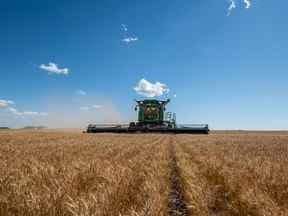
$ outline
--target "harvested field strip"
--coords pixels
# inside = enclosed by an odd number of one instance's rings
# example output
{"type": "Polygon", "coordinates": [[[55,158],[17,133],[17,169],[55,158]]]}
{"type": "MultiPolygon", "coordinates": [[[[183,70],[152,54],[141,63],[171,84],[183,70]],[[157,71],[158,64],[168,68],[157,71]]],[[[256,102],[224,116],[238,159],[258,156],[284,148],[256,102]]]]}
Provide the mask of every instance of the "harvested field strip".
{"type": "Polygon", "coordinates": [[[180,171],[178,166],[176,157],[174,144],[171,136],[169,146],[169,166],[170,174],[169,178],[170,182],[170,191],[168,197],[168,214],[172,216],[184,216],[188,215],[188,210],[185,202],[181,177],[180,171]]]}

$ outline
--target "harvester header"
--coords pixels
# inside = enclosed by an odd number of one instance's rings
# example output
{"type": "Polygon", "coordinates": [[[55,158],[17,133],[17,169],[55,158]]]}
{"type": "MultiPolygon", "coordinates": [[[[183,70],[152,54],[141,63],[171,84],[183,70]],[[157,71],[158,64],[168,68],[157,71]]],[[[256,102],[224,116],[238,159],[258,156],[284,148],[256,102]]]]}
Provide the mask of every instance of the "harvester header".
{"type": "Polygon", "coordinates": [[[87,129],[87,133],[125,133],[142,132],[147,133],[151,132],[170,133],[176,133],[199,134],[209,134],[209,128],[207,124],[198,124],[180,125],[176,124],[176,113],[166,112],[166,106],[170,101],[170,99],[165,100],[147,99],[144,100],[136,100],[135,111],[138,111],[138,121],[134,122],[130,122],[129,125],[122,125],[116,124],[104,125],[90,124],[87,129]]]}

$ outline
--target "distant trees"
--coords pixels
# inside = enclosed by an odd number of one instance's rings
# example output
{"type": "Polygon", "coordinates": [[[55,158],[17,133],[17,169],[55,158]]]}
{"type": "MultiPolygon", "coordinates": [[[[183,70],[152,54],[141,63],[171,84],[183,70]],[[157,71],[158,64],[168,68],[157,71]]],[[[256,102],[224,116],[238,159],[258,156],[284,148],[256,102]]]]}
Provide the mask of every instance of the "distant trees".
{"type": "Polygon", "coordinates": [[[7,129],[11,129],[8,127],[0,127],[0,130],[7,129]]]}

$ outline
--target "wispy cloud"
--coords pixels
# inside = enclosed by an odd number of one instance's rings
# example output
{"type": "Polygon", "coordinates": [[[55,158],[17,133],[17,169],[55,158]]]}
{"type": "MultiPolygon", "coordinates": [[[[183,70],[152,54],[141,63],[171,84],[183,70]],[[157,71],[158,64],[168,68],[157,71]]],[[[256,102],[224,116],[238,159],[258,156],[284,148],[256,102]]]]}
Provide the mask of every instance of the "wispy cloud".
{"type": "Polygon", "coordinates": [[[46,64],[48,65],[42,64],[38,67],[41,69],[49,72],[49,74],[57,74],[61,75],[59,74],[68,75],[69,73],[69,69],[67,68],[62,68],[58,67],[58,65],[54,63],[50,62],[51,63],[46,64]]]}
{"type": "Polygon", "coordinates": [[[6,100],[0,99],[0,108],[5,108],[9,106],[14,104],[14,102],[10,100],[6,100]]]}
{"type": "Polygon", "coordinates": [[[80,110],[85,111],[96,109],[98,109],[102,108],[102,105],[92,105],[90,106],[86,106],[80,107],[80,110]]]}
{"type": "Polygon", "coordinates": [[[16,115],[20,115],[20,112],[14,108],[13,107],[9,107],[8,110],[12,113],[16,115]]]}
{"type": "Polygon", "coordinates": [[[8,110],[13,114],[17,116],[23,117],[28,116],[47,116],[48,114],[44,112],[40,112],[28,111],[21,112],[16,109],[17,108],[9,107],[8,110]]]}
{"type": "Polygon", "coordinates": [[[15,104],[14,101],[10,100],[5,100],[1,99],[0,102],[0,108],[4,109],[17,116],[23,116],[21,117],[30,116],[46,116],[49,114],[42,112],[25,111],[21,112],[19,111],[15,108],[12,106],[15,104]]]}
{"type": "MultiPolygon", "coordinates": [[[[237,7],[236,4],[236,0],[229,0],[229,5],[228,9],[227,16],[230,16],[233,9],[235,9],[237,7]]],[[[243,0],[244,4],[245,4],[245,8],[248,9],[251,7],[251,0],[243,0]]]]}
{"type": "Polygon", "coordinates": [[[128,43],[135,42],[139,40],[139,38],[131,35],[128,31],[128,26],[125,24],[121,24],[121,28],[123,32],[123,37],[122,42],[124,42],[128,44],[128,43]]]}
{"type": "Polygon", "coordinates": [[[87,111],[91,108],[86,106],[84,107],[80,107],[80,110],[85,111],[87,111]]]}
{"type": "Polygon", "coordinates": [[[48,116],[48,113],[42,112],[37,112],[29,111],[25,111],[21,113],[22,115],[27,116],[48,116]]]}
{"type": "Polygon", "coordinates": [[[96,109],[102,108],[102,105],[93,105],[92,107],[96,109]]]}
{"type": "Polygon", "coordinates": [[[139,40],[138,37],[128,37],[126,38],[125,38],[121,41],[128,43],[135,42],[139,40]]]}
{"type": "MultiPolygon", "coordinates": [[[[57,91],[49,95],[49,97],[41,99],[41,104],[46,108],[42,110],[31,107],[20,107],[20,103],[17,107],[17,102],[15,99],[15,105],[11,105],[0,110],[0,124],[9,126],[10,127],[14,127],[37,126],[41,125],[53,128],[72,128],[87,127],[88,124],[95,123],[113,123],[126,122],[128,117],[122,115],[110,98],[99,97],[99,96],[92,92],[88,92],[87,96],[79,97],[75,97],[75,93],[77,89],[74,89],[74,96],[70,94],[70,98],[67,98],[67,94],[57,91]],[[8,108],[14,108],[9,110],[8,108]]],[[[1,99],[7,100],[12,98],[3,97],[1,99]]]]}
{"type": "Polygon", "coordinates": [[[128,31],[128,26],[125,24],[121,24],[121,29],[126,32],[128,31]]]}
{"type": "Polygon", "coordinates": [[[77,90],[76,93],[78,95],[84,96],[87,95],[87,94],[88,93],[83,90],[77,90]]]}
{"type": "Polygon", "coordinates": [[[230,16],[232,11],[232,10],[236,8],[236,4],[234,0],[229,0],[230,4],[228,10],[227,16],[230,16]]]}
{"type": "Polygon", "coordinates": [[[142,95],[148,97],[155,97],[160,96],[164,94],[169,92],[169,90],[165,84],[158,82],[152,83],[143,78],[138,83],[138,85],[133,89],[138,93],[136,94],[142,95]]]}

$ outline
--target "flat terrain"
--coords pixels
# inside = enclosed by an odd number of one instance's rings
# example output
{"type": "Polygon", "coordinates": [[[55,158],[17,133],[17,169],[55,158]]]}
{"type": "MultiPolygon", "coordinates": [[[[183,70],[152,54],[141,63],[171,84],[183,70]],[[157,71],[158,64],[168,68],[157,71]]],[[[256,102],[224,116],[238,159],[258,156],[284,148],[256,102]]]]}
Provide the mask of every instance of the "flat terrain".
{"type": "Polygon", "coordinates": [[[226,133],[220,132],[206,136],[202,135],[120,134],[82,134],[77,131],[12,131],[0,131],[0,215],[105,215],[109,216],[130,215],[134,216],[141,215],[212,215],[218,216],[249,215],[253,216],[260,215],[288,215],[288,133],[251,133],[226,133]]]}

